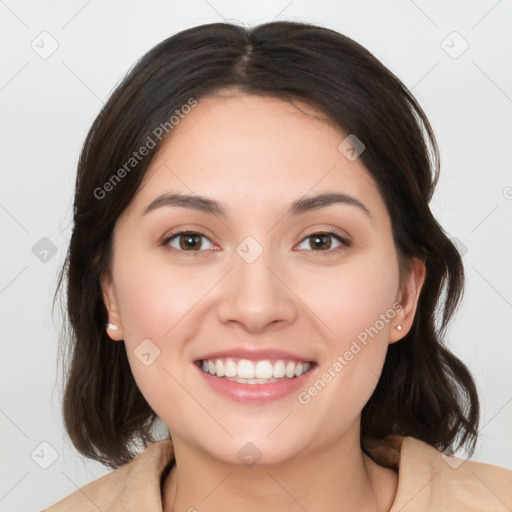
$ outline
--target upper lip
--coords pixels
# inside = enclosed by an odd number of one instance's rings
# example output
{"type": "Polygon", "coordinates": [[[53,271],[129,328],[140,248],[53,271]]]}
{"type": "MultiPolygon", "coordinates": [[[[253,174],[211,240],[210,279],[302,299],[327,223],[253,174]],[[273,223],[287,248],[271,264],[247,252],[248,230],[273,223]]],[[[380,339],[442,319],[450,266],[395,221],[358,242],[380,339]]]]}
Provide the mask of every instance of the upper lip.
{"type": "Polygon", "coordinates": [[[229,357],[249,360],[254,361],[273,359],[277,360],[284,359],[293,360],[299,362],[313,362],[311,358],[295,354],[294,353],[278,349],[266,348],[268,349],[261,348],[253,349],[238,347],[208,353],[196,359],[196,361],[211,360],[218,358],[229,358],[229,357]]]}

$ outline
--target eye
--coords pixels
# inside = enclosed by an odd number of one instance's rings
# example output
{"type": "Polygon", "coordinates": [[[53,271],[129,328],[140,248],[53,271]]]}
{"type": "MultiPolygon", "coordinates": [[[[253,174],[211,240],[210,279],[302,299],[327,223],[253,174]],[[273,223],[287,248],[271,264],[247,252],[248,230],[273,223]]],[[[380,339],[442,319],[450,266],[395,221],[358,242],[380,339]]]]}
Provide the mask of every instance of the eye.
{"type": "Polygon", "coordinates": [[[203,244],[201,239],[204,238],[213,246],[212,242],[203,233],[191,231],[180,231],[165,239],[162,244],[174,250],[186,252],[199,252],[203,244]]]}
{"type": "Polygon", "coordinates": [[[348,247],[350,243],[334,231],[329,231],[327,232],[320,232],[309,235],[299,244],[299,249],[308,249],[304,244],[309,245],[309,249],[317,252],[331,252],[335,249],[339,249],[341,247],[348,247]]]}

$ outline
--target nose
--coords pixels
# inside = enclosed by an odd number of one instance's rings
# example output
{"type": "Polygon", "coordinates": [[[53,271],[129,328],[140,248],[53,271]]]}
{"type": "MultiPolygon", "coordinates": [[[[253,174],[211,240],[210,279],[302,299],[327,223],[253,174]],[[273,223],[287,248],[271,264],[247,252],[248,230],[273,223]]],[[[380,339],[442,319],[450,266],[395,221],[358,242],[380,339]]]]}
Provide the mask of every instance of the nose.
{"type": "Polygon", "coordinates": [[[298,300],[287,282],[285,271],[279,271],[275,261],[271,261],[265,250],[254,262],[248,263],[237,256],[234,262],[234,267],[223,281],[223,287],[217,310],[219,320],[226,325],[237,326],[251,333],[260,333],[270,329],[281,328],[294,322],[298,313],[298,300]]]}

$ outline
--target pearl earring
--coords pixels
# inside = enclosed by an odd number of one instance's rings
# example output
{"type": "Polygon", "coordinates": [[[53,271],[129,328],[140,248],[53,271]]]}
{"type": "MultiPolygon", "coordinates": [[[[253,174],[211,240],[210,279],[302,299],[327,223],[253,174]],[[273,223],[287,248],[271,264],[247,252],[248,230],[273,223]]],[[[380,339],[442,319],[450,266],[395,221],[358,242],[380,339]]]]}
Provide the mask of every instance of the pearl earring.
{"type": "Polygon", "coordinates": [[[109,330],[109,329],[112,330],[117,330],[118,328],[118,326],[117,325],[112,323],[108,323],[107,325],[106,323],[106,329],[109,330]]]}
{"type": "Polygon", "coordinates": [[[397,331],[402,331],[402,327],[403,328],[401,324],[398,324],[396,327],[397,331]]]}

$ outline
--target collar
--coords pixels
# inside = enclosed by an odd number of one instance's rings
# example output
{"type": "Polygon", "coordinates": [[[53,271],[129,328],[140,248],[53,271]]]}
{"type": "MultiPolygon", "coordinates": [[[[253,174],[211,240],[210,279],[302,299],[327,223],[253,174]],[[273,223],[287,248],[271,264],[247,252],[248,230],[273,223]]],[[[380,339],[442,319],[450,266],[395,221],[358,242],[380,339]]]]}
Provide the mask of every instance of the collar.
{"type": "MultiPolygon", "coordinates": [[[[398,470],[398,487],[394,502],[389,512],[416,512],[444,510],[469,512],[486,511],[512,511],[512,471],[496,466],[448,456],[422,441],[411,437],[388,436],[384,439],[365,442],[363,448],[378,464],[398,470]]],[[[82,487],[43,512],[95,512],[99,510],[106,512],[162,512],[162,483],[174,463],[174,451],[172,441],[167,439],[150,445],[134,460],[118,469],[82,487]]]]}

